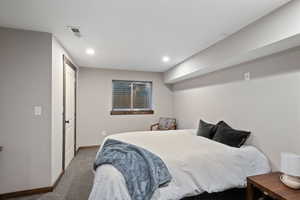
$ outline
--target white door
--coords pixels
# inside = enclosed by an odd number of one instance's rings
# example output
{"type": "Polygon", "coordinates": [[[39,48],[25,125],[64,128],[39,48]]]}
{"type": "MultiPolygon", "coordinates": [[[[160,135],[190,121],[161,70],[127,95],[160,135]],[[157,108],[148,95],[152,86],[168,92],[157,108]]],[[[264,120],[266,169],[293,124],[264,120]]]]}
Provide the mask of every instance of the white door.
{"type": "Polygon", "coordinates": [[[65,71],[65,164],[65,169],[67,168],[74,156],[75,152],[75,89],[76,85],[75,80],[75,70],[66,63],[65,66],[66,66],[65,71]]]}

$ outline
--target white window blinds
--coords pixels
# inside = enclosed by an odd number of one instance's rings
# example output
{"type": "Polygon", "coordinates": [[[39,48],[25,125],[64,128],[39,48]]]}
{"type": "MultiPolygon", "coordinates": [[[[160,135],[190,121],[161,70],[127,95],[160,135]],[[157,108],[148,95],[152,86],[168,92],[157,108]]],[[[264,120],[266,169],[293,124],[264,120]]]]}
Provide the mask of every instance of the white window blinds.
{"type": "Polygon", "coordinates": [[[151,110],[152,108],[152,82],[136,81],[113,80],[113,89],[112,93],[113,97],[113,110],[151,110]]]}

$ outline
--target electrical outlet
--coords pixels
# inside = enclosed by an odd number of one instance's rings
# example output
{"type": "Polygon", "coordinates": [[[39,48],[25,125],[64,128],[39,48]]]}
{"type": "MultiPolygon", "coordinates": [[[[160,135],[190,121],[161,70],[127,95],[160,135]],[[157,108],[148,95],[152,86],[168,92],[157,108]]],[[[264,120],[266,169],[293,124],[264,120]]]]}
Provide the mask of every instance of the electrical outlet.
{"type": "Polygon", "coordinates": [[[107,135],[106,131],[103,131],[101,132],[102,136],[106,136],[107,135]]]}
{"type": "Polygon", "coordinates": [[[250,74],[250,72],[246,72],[245,74],[244,72],[244,80],[249,81],[251,79],[250,74]]]}

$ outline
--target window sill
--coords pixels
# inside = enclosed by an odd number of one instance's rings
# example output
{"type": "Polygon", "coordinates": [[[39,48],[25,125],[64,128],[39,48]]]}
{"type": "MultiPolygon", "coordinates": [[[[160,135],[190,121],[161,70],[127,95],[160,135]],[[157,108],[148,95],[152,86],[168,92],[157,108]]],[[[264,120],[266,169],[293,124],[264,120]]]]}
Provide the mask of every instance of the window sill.
{"type": "Polygon", "coordinates": [[[143,115],[150,114],[154,114],[154,111],[152,110],[141,110],[137,111],[111,111],[111,115],[143,115]]]}

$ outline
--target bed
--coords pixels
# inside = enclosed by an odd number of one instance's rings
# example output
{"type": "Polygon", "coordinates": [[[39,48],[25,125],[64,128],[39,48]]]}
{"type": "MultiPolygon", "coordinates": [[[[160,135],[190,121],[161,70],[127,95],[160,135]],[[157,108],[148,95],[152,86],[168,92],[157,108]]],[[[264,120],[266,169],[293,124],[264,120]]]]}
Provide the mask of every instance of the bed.
{"type": "MultiPolygon", "coordinates": [[[[237,191],[241,194],[246,185],[246,177],[249,176],[270,172],[270,168],[268,160],[259,150],[252,146],[246,145],[240,148],[235,148],[195,135],[195,130],[171,130],[169,131],[158,131],[152,132],[148,131],[140,132],[130,132],[108,136],[103,142],[104,144],[107,139],[112,139],[136,145],[145,149],[159,156],[165,163],[173,178],[169,184],[156,190],[152,197],[152,200],[179,200],[188,197],[195,199],[202,199],[193,197],[199,195],[204,196],[208,194],[219,194],[220,192],[237,191]]],[[[92,190],[88,200],[131,200],[124,178],[120,172],[111,165],[105,164],[97,168],[95,172],[94,183],[92,190]]],[[[98,153],[102,150],[100,146],[98,153]]]]}

